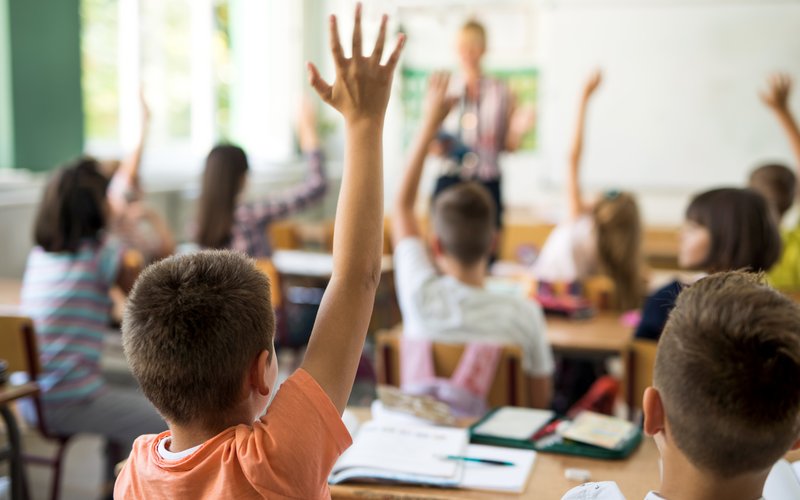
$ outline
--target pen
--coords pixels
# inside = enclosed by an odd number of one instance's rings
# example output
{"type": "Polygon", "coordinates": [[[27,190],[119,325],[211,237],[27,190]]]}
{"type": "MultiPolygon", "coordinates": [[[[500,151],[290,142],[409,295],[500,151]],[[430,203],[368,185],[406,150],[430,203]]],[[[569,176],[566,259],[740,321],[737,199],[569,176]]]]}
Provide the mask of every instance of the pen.
{"type": "Polygon", "coordinates": [[[455,460],[469,462],[480,463],[488,465],[505,466],[514,466],[515,464],[511,462],[489,459],[461,456],[453,455],[449,455],[445,457],[448,460],[455,460]]]}

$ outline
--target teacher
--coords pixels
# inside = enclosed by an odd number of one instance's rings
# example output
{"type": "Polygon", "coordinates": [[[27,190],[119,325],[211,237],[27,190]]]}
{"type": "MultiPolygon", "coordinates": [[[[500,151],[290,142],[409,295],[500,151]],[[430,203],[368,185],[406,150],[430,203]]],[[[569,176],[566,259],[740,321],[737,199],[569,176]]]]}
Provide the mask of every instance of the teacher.
{"type": "Polygon", "coordinates": [[[436,194],[450,186],[465,180],[474,180],[484,185],[491,194],[497,205],[497,229],[503,229],[503,207],[501,191],[501,171],[499,163],[500,154],[505,151],[514,151],[519,148],[524,136],[533,126],[535,117],[532,109],[516,109],[514,96],[506,83],[483,74],[481,63],[487,48],[487,35],[484,26],[475,20],[469,20],[460,29],[456,43],[461,73],[460,78],[454,79],[454,93],[459,99],[444,124],[445,133],[440,136],[441,148],[458,163],[458,168],[443,175],[437,181],[436,194]]]}

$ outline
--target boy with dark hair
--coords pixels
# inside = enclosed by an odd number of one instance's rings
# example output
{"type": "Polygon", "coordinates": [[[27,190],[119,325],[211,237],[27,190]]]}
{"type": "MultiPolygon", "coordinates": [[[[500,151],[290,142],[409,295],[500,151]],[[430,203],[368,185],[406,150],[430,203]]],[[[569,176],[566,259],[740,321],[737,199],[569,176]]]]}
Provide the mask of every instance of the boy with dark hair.
{"type": "MultiPolygon", "coordinates": [[[[754,170],[749,178],[749,186],[764,196],[772,206],[779,224],[795,201],[797,180],[795,173],[784,165],[768,164],[754,170]]],[[[789,98],[791,93],[792,79],[786,74],[777,74],[770,77],[768,90],[760,96],[765,105],[772,110],[787,135],[795,159],[796,169],[800,169],[800,131],[789,107],[789,98]]],[[[800,225],[792,229],[783,232],[783,252],[780,260],[768,273],[770,284],[780,289],[793,291],[800,290],[800,225]]]]}
{"type": "Polygon", "coordinates": [[[381,64],[387,20],[384,15],[374,52],[362,57],[360,4],[356,7],[352,58],[346,58],[339,41],[335,16],[330,18],[331,40],[337,78],[332,86],[322,80],[315,66],[309,65],[310,83],[325,101],[343,114],[347,130],[344,174],[337,211],[334,244],[334,272],[324,296],[303,364],[281,387],[265,414],[277,377],[277,363],[273,344],[274,324],[268,282],[244,256],[226,252],[208,252],[168,259],[150,267],[137,283],[129,302],[123,326],[125,353],[144,392],[169,423],[169,432],[140,437],[116,484],[116,498],[330,498],[326,480],[338,457],[352,441],[340,418],[349,397],[367,331],[379,279],[382,248],[382,128],[393,75],[402,47],[402,37],[385,65],[381,64]]]}
{"type": "MultiPolygon", "coordinates": [[[[660,340],[655,364],[654,385],[646,390],[643,403],[645,432],[654,438],[662,459],[662,476],[659,492],[649,494],[647,499],[703,500],[707,499],[752,500],[761,498],[765,482],[774,463],[790,450],[800,446],[800,341],[800,306],[789,298],[765,285],[759,275],[728,271],[704,278],[681,293],[660,340]]],[[[613,483],[600,483],[574,488],[564,499],[621,498],[613,483]]]]}
{"type": "Polygon", "coordinates": [[[437,196],[433,203],[431,217],[433,233],[430,244],[436,266],[429,256],[418,226],[414,210],[421,175],[428,149],[455,101],[447,95],[449,74],[432,74],[426,99],[423,123],[395,201],[392,218],[396,284],[404,325],[404,335],[448,342],[493,342],[519,345],[523,351],[523,369],[528,374],[531,388],[530,404],[542,408],[549,406],[552,391],[551,378],[554,366],[552,354],[546,338],[542,311],[536,304],[523,298],[492,293],[484,288],[489,258],[496,241],[495,206],[488,192],[478,183],[463,183],[447,189],[437,196]]]}

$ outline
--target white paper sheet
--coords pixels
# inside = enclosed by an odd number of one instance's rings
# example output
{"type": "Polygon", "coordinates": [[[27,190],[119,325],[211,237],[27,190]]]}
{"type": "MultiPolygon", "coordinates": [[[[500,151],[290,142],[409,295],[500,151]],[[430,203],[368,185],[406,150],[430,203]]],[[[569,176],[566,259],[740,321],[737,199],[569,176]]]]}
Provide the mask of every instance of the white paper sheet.
{"type": "Polygon", "coordinates": [[[529,438],[549,421],[553,418],[554,414],[552,411],[512,407],[503,407],[492,415],[492,417],[474,430],[475,434],[487,435],[511,439],[524,440],[529,438]]]}
{"type": "Polygon", "coordinates": [[[469,445],[466,452],[466,457],[506,461],[514,464],[514,466],[498,466],[466,462],[461,487],[468,489],[521,493],[525,491],[531,471],[537,455],[535,451],[482,445],[469,445]]]}

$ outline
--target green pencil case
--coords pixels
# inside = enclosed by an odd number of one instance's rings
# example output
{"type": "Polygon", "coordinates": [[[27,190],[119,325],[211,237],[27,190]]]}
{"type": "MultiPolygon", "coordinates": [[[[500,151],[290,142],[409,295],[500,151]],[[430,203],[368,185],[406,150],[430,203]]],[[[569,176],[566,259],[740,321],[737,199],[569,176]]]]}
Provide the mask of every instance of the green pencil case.
{"type": "MultiPolygon", "coordinates": [[[[569,455],[608,460],[620,460],[628,457],[634,452],[642,441],[643,435],[640,427],[634,427],[633,431],[616,449],[610,449],[566,439],[554,432],[536,440],[530,439],[514,439],[482,434],[474,431],[491,418],[501,408],[494,408],[481,419],[469,428],[471,443],[516,448],[530,449],[539,452],[569,455]]],[[[550,421],[564,420],[556,417],[550,421]]]]}

